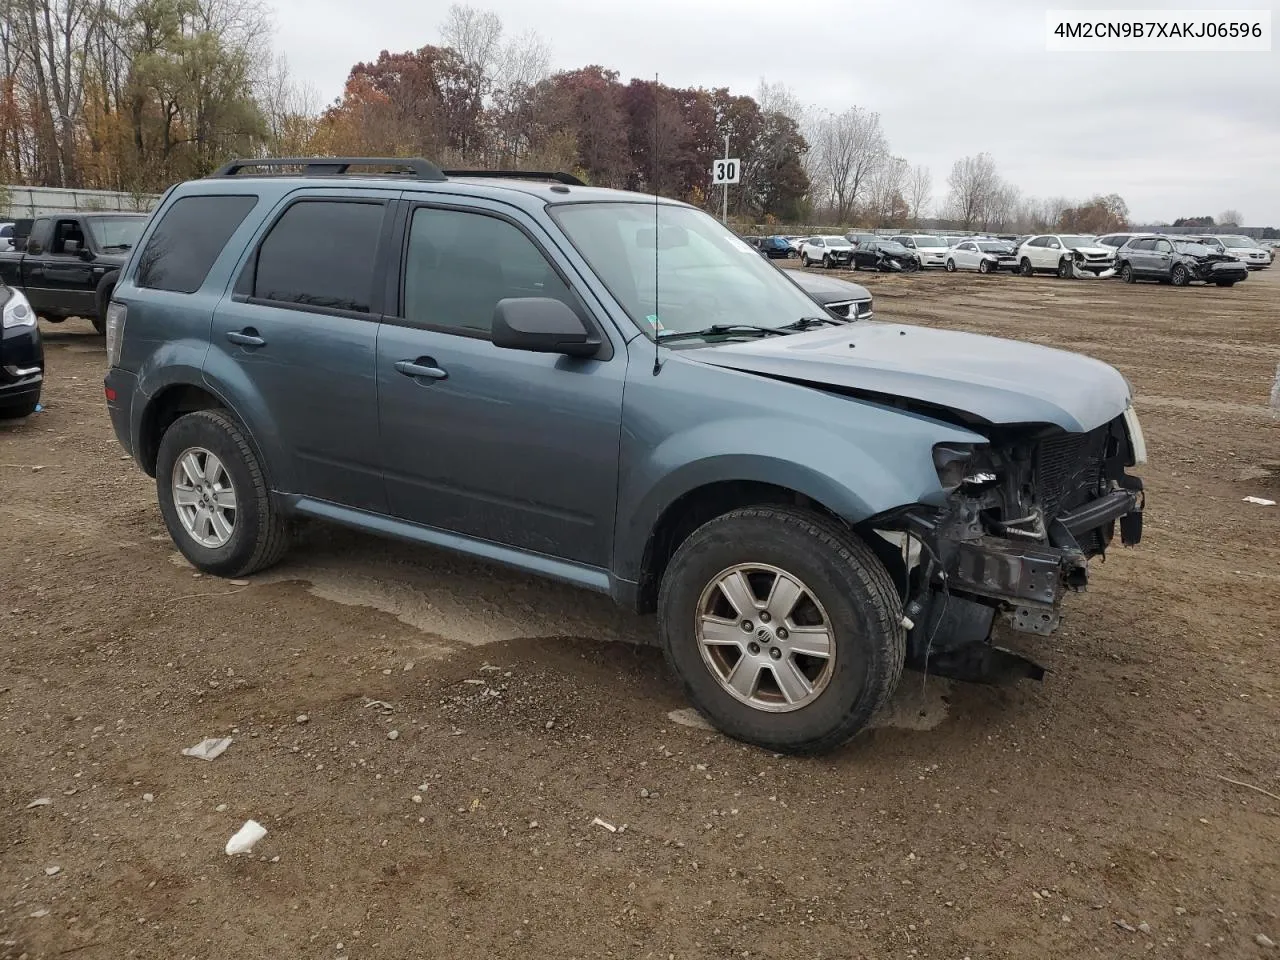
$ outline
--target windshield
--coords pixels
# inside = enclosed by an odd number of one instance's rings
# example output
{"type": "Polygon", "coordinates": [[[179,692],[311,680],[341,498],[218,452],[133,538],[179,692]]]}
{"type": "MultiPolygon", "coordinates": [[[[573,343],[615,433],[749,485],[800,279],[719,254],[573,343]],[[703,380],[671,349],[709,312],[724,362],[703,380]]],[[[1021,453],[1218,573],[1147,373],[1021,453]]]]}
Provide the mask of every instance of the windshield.
{"type": "Polygon", "coordinates": [[[980,242],[977,245],[982,252],[997,253],[1011,253],[1011,248],[1008,244],[1001,242],[980,242]]]}
{"type": "Polygon", "coordinates": [[[880,240],[877,244],[880,250],[889,254],[903,254],[908,252],[907,248],[902,244],[898,242],[890,240],[880,240]]]}
{"type": "Polygon", "coordinates": [[[918,236],[913,238],[917,247],[929,248],[944,247],[948,245],[939,237],[927,236],[918,236]]]}
{"type": "Polygon", "coordinates": [[[1232,236],[1223,236],[1219,238],[1224,245],[1229,248],[1251,248],[1256,246],[1256,242],[1247,237],[1231,235],[1232,236]]]}
{"type": "Polygon", "coordinates": [[[701,330],[717,323],[782,328],[806,317],[821,316],[821,308],[749,246],[741,241],[712,217],[695,209],[665,204],[622,202],[565,204],[551,207],[551,213],[573,244],[646,336],[701,330]]]}
{"type": "Polygon", "coordinates": [[[824,240],[827,246],[837,248],[847,248],[851,247],[851,243],[846,238],[838,236],[826,236],[821,238],[824,240]]]}
{"type": "Polygon", "coordinates": [[[1076,235],[1061,235],[1059,238],[1063,245],[1070,248],[1090,246],[1096,245],[1096,239],[1090,236],[1076,235]]]}
{"type": "Polygon", "coordinates": [[[99,249],[106,251],[131,249],[137,242],[147,222],[146,217],[112,217],[106,218],[95,217],[85,219],[90,232],[99,249]]]}

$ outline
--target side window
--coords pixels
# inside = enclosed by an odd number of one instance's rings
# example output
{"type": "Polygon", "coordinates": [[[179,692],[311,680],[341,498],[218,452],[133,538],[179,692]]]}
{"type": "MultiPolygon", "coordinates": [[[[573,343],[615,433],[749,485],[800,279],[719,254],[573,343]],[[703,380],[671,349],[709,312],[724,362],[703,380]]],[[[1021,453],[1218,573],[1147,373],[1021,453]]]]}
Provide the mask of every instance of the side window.
{"type": "Polygon", "coordinates": [[[257,253],[252,296],[259,300],[360,313],[371,312],[373,281],[385,206],[382,202],[322,200],[300,200],[287,209],[263,240],[257,253]]]}
{"type": "Polygon", "coordinates": [[[75,256],[84,248],[85,240],[79,221],[72,219],[56,221],[54,229],[53,241],[48,252],[55,255],[75,256]]]}
{"type": "Polygon", "coordinates": [[[26,249],[27,254],[36,255],[44,254],[52,239],[53,220],[42,218],[33,222],[26,249]]]}
{"type": "Polygon", "coordinates": [[[202,285],[210,269],[231,235],[257,203],[256,195],[188,196],[174,201],[156,226],[140,256],[136,282],[139,287],[188,294],[196,292],[202,285]]]}
{"type": "Polygon", "coordinates": [[[1027,245],[1033,247],[1047,247],[1047,239],[1044,237],[1035,237],[1029,241],[1027,245]]]}
{"type": "Polygon", "coordinates": [[[534,243],[514,225],[497,217],[462,211],[422,207],[413,211],[404,266],[403,299],[405,319],[436,327],[488,335],[492,325],[494,310],[500,299],[538,297],[558,299],[578,310],[576,298],[534,243]]]}
{"type": "Polygon", "coordinates": [[[1157,252],[1164,253],[1172,253],[1172,245],[1166,240],[1160,239],[1156,241],[1155,248],[1157,252]]]}
{"type": "Polygon", "coordinates": [[[1150,251],[1154,249],[1154,241],[1149,238],[1136,241],[1133,245],[1134,249],[1142,251],[1150,251]]]}

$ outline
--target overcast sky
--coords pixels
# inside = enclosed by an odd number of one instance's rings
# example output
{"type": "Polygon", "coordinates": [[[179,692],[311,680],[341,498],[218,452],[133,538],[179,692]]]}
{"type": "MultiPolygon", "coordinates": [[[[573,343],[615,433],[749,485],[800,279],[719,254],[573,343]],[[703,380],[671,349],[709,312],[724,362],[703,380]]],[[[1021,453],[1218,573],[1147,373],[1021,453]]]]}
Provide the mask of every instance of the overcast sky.
{"type": "MultiPolygon", "coordinates": [[[[939,201],[953,160],[983,151],[993,154],[1001,174],[1029,195],[1081,198],[1114,191],[1125,198],[1137,222],[1241,210],[1246,225],[1280,225],[1280,53],[1047,53],[1044,10],[1106,8],[1110,3],[1033,0],[619,0],[478,0],[470,5],[498,13],[510,36],[534,29],[550,44],[556,69],[597,63],[619,71],[623,80],[658,75],[671,86],[729,86],[734,92],[753,93],[761,78],[787,83],[803,102],[836,112],[853,104],[878,111],[894,153],[931,168],[939,201]]],[[[351,64],[376,58],[381,50],[401,51],[436,42],[448,2],[384,0],[368,4],[339,0],[274,0],[277,48],[286,55],[297,78],[311,84],[326,104],[339,94],[351,64]]],[[[1277,0],[1234,0],[1215,6],[1272,11],[1273,26],[1280,28],[1277,0]]],[[[1166,10],[1215,7],[1211,0],[1192,3],[1127,1],[1124,7],[1166,10]]]]}

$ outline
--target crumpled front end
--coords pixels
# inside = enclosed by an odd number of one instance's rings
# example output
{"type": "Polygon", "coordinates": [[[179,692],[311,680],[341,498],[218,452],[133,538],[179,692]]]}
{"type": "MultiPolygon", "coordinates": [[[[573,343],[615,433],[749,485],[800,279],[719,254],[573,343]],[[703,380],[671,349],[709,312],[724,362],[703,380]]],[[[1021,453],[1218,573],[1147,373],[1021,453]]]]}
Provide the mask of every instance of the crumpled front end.
{"type": "Polygon", "coordinates": [[[1237,259],[1225,254],[1212,253],[1204,256],[1185,255],[1178,260],[1188,266],[1195,280],[1212,283],[1227,280],[1239,281],[1248,278],[1248,267],[1237,259]]]}
{"type": "Polygon", "coordinates": [[[1116,276],[1116,263],[1114,254],[1104,254],[1072,249],[1066,261],[1070,264],[1072,278],[1079,279],[1107,279],[1116,276]]]}
{"type": "Polygon", "coordinates": [[[1122,415],[1086,433],[1069,433],[1058,428],[1006,432],[979,446],[940,445],[933,452],[940,479],[949,493],[942,508],[910,507],[878,519],[872,524],[880,536],[903,549],[910,587],[904,608],[911,636],[910,660],[927,666],[935,655],[955,656],[963,648],[987,643],[993,614],[1004,614],[1015,630],[1049,636],[1059,627],[1064,598],[1087,587],[1090,558],[1103,555],[1118,534],[1124,546],[1136,545],[1142,539],[1143,482],[1126,469],[1145,461],[1145,442],[1131,407],[1122,415]],[[943,626],[946,616],[975,618],[980,632],[968,635],[954,623],[943,626]]]}

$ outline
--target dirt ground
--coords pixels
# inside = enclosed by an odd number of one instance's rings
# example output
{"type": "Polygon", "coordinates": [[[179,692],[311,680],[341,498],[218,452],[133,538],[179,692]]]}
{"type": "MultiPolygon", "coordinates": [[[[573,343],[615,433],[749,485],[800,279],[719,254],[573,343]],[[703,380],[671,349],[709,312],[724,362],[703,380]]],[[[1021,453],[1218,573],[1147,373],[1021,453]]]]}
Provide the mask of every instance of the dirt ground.
{"type": "Polygon", "coordinates": [[[1150,449],[1146,538],[1139,549],[1113,551],[1052,641],[1005,637],[1050,668],[1046,681],[992,689],[906,674],[891,716],[832,757],[799,761],[753,750],[669,717],[685,707],[656,650],[635,645],[655,628],[594,596],[450,557],[321,526],[308,527],[284,564],[244,585],[201,576],[179,559],[162,526],[152,484],[117,447],[102,403],[103,345],[82,322],[47,327],[46,410],[0,434],[0,958],[355,958],[374,957],[863,958],[1274,957],[1259,935],[1280,942],[1280,799],[1280,720],[1280,509],[1241,502],[1249,494],[1280,501],[1280,426],[1265,406],[1280,354],[1280,266],[1229,290],[943,274],[889,277],[860,273],[884,318],[1014,337],[1086,352],[1114,364],[1133,382],[1150,449]],[[250,858],[225,856],[225,841],[249,817],[269,830],[250,858]],[[232,747],[212,763],[182,756],[180,749],[212,736],[233,736],[232,747]]]}

